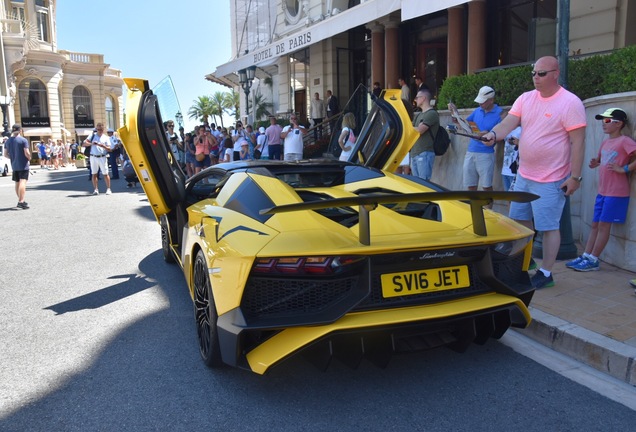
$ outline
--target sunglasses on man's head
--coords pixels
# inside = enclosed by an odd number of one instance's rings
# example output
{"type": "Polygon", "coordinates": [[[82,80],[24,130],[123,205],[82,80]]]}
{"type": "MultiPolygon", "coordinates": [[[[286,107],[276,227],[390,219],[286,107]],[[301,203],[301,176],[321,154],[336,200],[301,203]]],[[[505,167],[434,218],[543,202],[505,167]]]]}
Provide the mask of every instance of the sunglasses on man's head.
{"type": "Polygon", "coordinates": [[[603,123],[608,124],[613,123],[617,123],[621,121],[619,120],[618,120],[610,118],[603,118],[602,121],[603,123]]]}
{"type": "Polygon", "coordinates": [[[553,72],[557,70],[539,71],[534,71],[534,69],[531,73],[533,77],[536,75],[537,75],[540,77],[545,77],[549,72],[553,72]]]}

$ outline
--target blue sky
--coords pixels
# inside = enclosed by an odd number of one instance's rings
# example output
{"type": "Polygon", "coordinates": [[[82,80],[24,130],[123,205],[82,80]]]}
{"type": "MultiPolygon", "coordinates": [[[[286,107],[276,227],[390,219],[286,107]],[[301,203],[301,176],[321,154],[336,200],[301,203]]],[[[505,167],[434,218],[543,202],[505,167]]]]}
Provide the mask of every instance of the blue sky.
{"type": "Polygon", "coordinates": [[[171,76],[184,117],[186,130],[190,130],[197,122],[188,118],[186,114],[195,99],[202,95],[210,95],[217,91],[230,91],[226,88],[203,79],[205,75],[214,71],[218,65],[225,63],[231,58],[229,0],[154,0],[149,1],[131,0],[88,1],[84,0],[62,0],[57,2],[57,23],[58,49],[76,52],[103,54],[105,62],[115,69],[120,69],[124,77],[146,78],[152,87],[167,76],[171,76]]]}

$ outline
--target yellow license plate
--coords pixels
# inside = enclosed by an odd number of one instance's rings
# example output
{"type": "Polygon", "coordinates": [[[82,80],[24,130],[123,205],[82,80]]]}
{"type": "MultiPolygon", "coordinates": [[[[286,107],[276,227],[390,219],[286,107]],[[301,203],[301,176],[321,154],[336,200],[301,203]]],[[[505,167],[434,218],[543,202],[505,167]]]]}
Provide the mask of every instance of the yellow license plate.
{"type": "Polygon", "coordinates": [[[467,266],[456,266],[450,267],[430,269],[408,272],[385,274],[381,275],[382,292],[384,298],[410,295],[461,288],[470,286],[469,272],[467,266]]]}

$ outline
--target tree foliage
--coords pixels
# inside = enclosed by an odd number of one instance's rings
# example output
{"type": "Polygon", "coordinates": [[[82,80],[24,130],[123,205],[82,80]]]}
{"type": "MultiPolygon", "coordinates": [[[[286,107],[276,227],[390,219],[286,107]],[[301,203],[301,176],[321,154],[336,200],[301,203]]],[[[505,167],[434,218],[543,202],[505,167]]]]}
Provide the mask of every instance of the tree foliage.
{"type": "MultiPolygon", "coordinates": [[[[601,95],[626,92],[636,90],[636,46],[631,46],[614,51],[609,54],[601,54],[575,59],[569,59],[568,66],[568,89],[583,100],[601,95]]],[[[522,66],[486,71],[476,74],[450,77],[445,80],[439,93],[437,106],[444,110],[450,100],[459,108],[467,108],[476,106],[474,99],[480,88],[485,85],[493,87],[497,94],[497,103],[502,106],[511,105],[519,95],[534,88],[530,72],[532,68],[531,64],[522,66]]]]}
{"type": "Polygon", "coordinates": [[[189,118],[197,120],[200,122],[207,122],[209,117],[214,116],[214,111],[212,98],[209,96],[199,96],[193,103],[187,113],[189,118]]]}

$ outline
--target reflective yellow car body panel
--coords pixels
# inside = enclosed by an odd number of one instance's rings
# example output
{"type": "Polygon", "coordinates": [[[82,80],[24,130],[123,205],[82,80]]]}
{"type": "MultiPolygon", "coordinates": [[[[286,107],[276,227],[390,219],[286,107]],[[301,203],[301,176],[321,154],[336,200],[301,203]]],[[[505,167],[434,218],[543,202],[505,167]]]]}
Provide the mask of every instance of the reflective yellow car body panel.
{"type": "MultiPolygon", "coordinates": [[[[397,213],[381,206],[370,214],[373,229],[370,246],[358,244],[358,225],[349,228],[328,220],[313,211],[303,211],[274,214],[265,225],[247,216],[222,207],[229,197],[221,191],[215,200],[206,200],[188,207],[188,231],[184,238],[183,255],[182,259],[185,277],[192,296],[193,290],[191,265],[195,251],[199,248],[206,252],[217,312],[220,316],[240,306],[243,290],[256,256],[297,256],[300,249],[313,256],[335,256],[345,252],[350,255],[370,255],[386,253],[390,251],[429,250],[433,251],[446,247],[458,247],[527,238],[532,232],[495,212],[487,211],[486,220],[489,233],[487,238],[474,234],[470,224],[466,224],[468,205],[460,202],[446,201],[438,203],[445,215],[444,223],[425,219],[417,220],[397,213]],[[302,226],[290,231],[291,226],[297,226],[298,220],[302,220],[302,226]],[[232,241],[227,241],[227,236],[232,236],[232,241]],[[236,226],[244,227],[237,231],[236,226]]],[[[237,173],[231,177],[224,190],[233,190],[249,175],[265,190],[274,190],[275,179],[260,175],[237,173]]],[[[270,196],[275,203],[288,203],[292,200],[299,201],[298,195],[290,188],[284,192],[282,197],[273,192],[270,196]]],[[[343,188],[325,188],[325,193],[332,194],[334,198],[355,196],[343,188]]]]}
{"type": "Polygon", "coordinates": [[[400,117],[403,125],[405,125],[400,141],[399,146],[390,159],[386,162],[382,168],[382,171],[395,172],[420,135],[412,126],[412,123],[409,117],[409,113],[403,105],[400,89],[388,89],[384,91],[384,99],[394,107],[395,111],[400,117]]]}
{"type": "MultiPolygon", "coordinates": [[[[126,124],[117,130],[129,156],[140,183],[146,194],[149,202],[157,219],[162,215],[168,213],[169,209],[154,177],[155,175],[149,167],[146,156],[141,145],[138,130],[137,115],[129,115],[126,120],[126,124]]],[[[136,112],[139,110],[140,102],[145,86],[145,80],[134,78],[125,78],[124,80],[128,88],[127,92],[126,109],[130,112],[136,112]]]]}
{"type": "Polygon", "coordinates": [[[515,305],[523,314],[528,324],[531,320],[530,313],[522,301],[506,295],[491,293],[454,301],[413,307],[379,310],[368,312],[350,313],[333,323],[319,326],[290,328],[283,330],[248,353],[247,358],[251,370],[262,375],[271,367],[308,344],[334,332],[351,329],[361,329],[389,325],[405,324],[411,322],[418,322],[471,313],[508,305],[515,305]]]}

